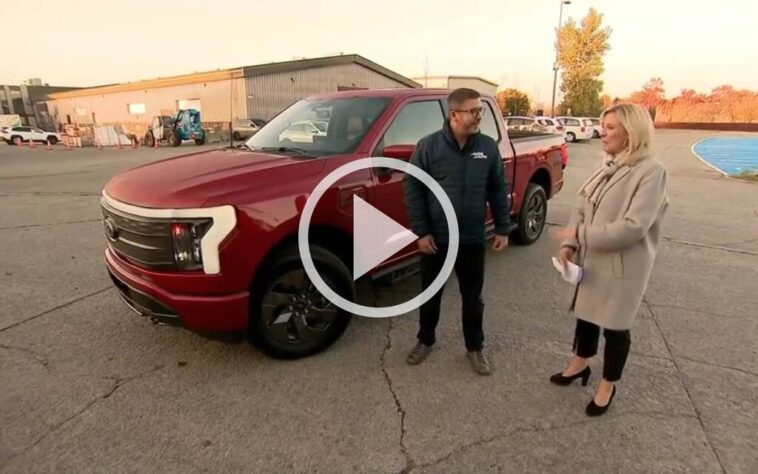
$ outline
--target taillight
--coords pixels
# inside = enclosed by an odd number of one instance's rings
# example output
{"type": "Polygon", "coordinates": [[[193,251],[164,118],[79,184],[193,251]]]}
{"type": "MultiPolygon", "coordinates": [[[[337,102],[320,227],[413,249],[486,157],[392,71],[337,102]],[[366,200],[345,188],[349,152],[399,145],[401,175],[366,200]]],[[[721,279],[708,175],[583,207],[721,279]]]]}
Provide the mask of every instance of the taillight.
{"type": "Polygon", "coordinates": [[[567,166],[568,162],[568,154],[567,147],[565,144],[561,146],[560,150],[562,161],[562,167],[564,168],[567,166]]]}
{"type": "Polygon", "coordinates": [[[581,128],[581,132],[585,132],[585,128],[583,125],[581,128]]]}

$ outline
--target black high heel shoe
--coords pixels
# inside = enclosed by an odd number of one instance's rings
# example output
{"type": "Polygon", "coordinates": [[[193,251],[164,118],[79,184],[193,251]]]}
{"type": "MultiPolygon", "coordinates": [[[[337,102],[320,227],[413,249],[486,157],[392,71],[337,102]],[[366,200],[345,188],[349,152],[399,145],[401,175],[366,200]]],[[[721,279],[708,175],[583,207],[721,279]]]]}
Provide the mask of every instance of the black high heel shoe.
{"type": "Polygon", "coordinates": [[[563,376],[562,373],[563,372],[555,374],[550,377],[550,381],[554,384],[562,386],[567,386],[571,384],[575,379],[581,378],[582,386],[586,386],[590,377],[591,373],[591,368],[587,365],[583,370],[573,375],[569,376],[563,376]]]}
{"type": "Polygon", "coordinates": [[[594,417],[602,415],[607,411],[611,404],[616,392],[616,388],[614,384],[611,395],[608,402],[605,406],[600,406],[595,403],[594,398],[590,401],[586,408],[586,414],[591,417],[594,417]]]}

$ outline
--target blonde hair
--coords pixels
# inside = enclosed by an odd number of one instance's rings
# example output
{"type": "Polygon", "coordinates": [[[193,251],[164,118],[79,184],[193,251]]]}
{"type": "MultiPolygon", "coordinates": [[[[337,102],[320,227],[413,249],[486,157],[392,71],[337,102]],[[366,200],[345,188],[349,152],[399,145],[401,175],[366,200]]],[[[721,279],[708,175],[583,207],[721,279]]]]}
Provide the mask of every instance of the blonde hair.
{"type": "Polygon", "coordinates": [[[652,152],[652,139],[654,132],[654,126],[651,118],[649,112],[637,104],[626,103],[614,105],[603,111],[600,118],[601,122],[604,120],[605,116],[611,113],[615,114],[628,135],[627,147],[613,158],[619,166],[632,165],[650,156],[652,152]]]}

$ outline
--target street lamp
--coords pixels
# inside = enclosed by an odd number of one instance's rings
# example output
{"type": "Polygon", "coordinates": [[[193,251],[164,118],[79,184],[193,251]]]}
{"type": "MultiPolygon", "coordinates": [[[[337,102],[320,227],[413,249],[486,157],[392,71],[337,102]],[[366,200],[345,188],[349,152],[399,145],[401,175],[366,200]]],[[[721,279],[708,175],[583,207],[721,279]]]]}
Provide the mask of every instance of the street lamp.
{"type": "Polygon", "coordinates": [[[557,76],[559,67],[558,64],[559,55],[558,44],[559,32],[561,27],[562,19],[562,10],[564,4],[568,5],[571,4],[571,0],[562,0],[560,5],[559,16],[558,28],[556,32],[556,50],[555,61],[553,67],[554,75],[552,92],[551,115],[553,117],[555,117],[555,101],[557,80],[557,76]]]}

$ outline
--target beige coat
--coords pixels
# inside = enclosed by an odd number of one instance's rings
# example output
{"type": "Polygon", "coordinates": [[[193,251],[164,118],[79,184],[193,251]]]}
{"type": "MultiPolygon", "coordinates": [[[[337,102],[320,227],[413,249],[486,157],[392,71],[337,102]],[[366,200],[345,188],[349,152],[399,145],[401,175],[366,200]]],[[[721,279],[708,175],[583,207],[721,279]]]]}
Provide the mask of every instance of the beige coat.
{"type": "Polygon", "coordinates": [[[574,262],[583,267],[584,276],[575,289],[570,307],[577,317],[609,329],[618,330],[631,328],[649,280],[661,234],[661,222],[668,206],[667,187],[667,172],[663,165],[653,158],[647,158],[632,166],[621,166],[601,189],[596,207],[592,205],[584,196],[579,196],[568,225],[578,227],[577,238],[564,241],[562,245],[571,246],[578,250],[574,256],[574,262]]]}

